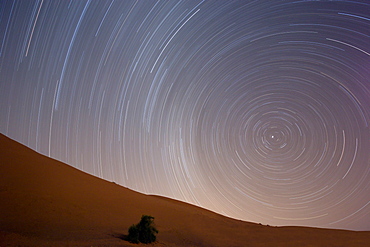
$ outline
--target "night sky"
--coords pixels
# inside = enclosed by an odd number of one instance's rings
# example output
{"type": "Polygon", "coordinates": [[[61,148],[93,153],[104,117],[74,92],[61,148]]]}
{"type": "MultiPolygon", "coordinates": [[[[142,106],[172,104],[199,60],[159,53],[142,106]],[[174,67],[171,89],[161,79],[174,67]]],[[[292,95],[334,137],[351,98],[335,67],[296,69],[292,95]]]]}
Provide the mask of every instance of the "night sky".
{"type": "Polygon", "coordinates": [[[370,229],[370,1],[282,1],[278,0],[242,1],[83,1],[49,0],[0,1],[0,132],[43,154],[67,163],[81,170],[143,193],[161,195],[191,203],[237,219],[272,225],[297,225],[364,230],[370,229]]]}

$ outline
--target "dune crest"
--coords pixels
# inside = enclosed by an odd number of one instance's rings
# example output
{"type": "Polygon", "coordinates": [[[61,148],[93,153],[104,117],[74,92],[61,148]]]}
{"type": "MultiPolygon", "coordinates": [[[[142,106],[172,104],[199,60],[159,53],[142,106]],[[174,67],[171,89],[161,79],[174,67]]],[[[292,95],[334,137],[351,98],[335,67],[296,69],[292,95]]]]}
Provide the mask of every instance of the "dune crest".
{"type": "Polygon", "coordinates": [[[0,218],[0,246],[97,246],[137,246],[121,239],[131,225],[138,222],[142,214],[155,216],[155,223],[159,232],[155,245],[162,246],[367,246],[370,241],[370,232],[361,232],[303,227],[270,227],[231,219],[192,205],[163,197],[145,195],[93,176],[65,164],[42,155],[10,139],[4,135],[0,135],[0,172],[2,176],[0,183],[0,210],[3,214],[0,218]]]}

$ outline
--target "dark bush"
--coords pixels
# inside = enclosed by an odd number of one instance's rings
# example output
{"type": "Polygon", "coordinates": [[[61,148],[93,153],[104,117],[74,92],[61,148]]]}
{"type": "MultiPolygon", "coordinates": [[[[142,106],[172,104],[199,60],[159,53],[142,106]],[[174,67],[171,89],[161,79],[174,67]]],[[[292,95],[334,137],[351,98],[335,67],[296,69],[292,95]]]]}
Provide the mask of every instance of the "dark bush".
{"type": "Polygon", "coordinates": [[[139,230],[136,225],[133,225],[129,228],[128,233],[129,233],[128,237],[128,241],[134,243],[139,243],[139,230]]]}
{"type": "Polygon", "coordinates": [[[154,217],[147,215],[143,215],[140,222],[136,225],[132,225],[129,229],[128,241],[132,242],[133,243],[139,243],[139,242],[147,244],[156,241],[156,235],[159,231],[153,226],[154,222],[154,217]]]}

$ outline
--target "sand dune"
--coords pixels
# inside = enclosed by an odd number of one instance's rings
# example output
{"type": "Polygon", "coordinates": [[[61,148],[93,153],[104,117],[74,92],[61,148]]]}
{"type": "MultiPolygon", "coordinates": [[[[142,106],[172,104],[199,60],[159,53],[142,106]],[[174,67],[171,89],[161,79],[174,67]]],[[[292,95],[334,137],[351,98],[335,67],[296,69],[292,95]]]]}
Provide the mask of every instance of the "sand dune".
{"type": "Polygon", "coordinates": [[[142,214],[148,214],[154,216],[156,225],[159,232],[155,246],[369,246],[370,240],[370,232],[360,232],[300,227],[270,227],[231,219],[192,205],[162,197],[145,195],[90,175],[57,161],[44,156],[0,134],[0,171],[1,175],[0,186],[0,246],[137,246],[121,239],[122,234],[126,234],[129,226],[139,221],[142,214]]]}

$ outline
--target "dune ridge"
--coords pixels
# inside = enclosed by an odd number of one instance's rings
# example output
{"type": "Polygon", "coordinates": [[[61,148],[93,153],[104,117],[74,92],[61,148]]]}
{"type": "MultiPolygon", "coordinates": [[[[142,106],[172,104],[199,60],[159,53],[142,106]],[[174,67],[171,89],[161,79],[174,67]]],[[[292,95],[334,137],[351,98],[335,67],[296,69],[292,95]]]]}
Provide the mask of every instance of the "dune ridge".
{"type": "Polygon", "coordinates": [[[154,216],[156,225],[159,232],[155,246],[369,246],[370,240],[370,231],[358,232],[354,231],[299,227],[271,227],[232,219],[193,205],[163,197],[142,194],[88,174],[63,163],[44,156],[21,144],[5,136],[0,133],[0,172],[2,176],[0,183],[0,209],[1,213],[0,222],[0,246],[141,246],[122,240],[123,234],[127,234],[128,227],[139,221],[142,214],[148,214],[154,216]]]}

